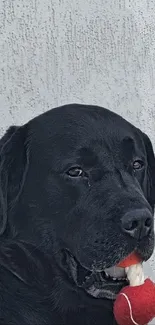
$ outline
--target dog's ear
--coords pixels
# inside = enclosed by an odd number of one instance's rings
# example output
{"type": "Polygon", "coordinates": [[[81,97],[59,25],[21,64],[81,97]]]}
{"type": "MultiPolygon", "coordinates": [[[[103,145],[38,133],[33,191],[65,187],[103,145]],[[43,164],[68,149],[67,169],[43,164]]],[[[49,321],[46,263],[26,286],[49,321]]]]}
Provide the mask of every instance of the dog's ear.
{"type": "Polygon", "coordinates": [[[23,241],[23,242],[12,240],[2,242],[0,252],[0,266],[11,273],[27,285],[31,286],[36,285],[40,287],[42,283],[45,290],[45,283],[48,283],[48,288],[51,281],[51,266],[47,257],[36,247],[23,241]],[[36,276],[37,273],[37,278],[36,276]]]}
{"type": "Polygon", "coordinates": [[[147,185],[148,201],[153,209],[154,209],[155,203],[155,156],[153,151],[153,147],[151,142],[149,138],[146,134],[143,133],[143,140],[145,145],[147,158],[148,166],[147,181],[147,185]]]}
{"type": "Polygon", "coordinates": [[[23,187],[27,172],[29,159],[27,139],[27,126],[19,127],[13,126],[5,134],[0,141],[0,235],[2,235],[6,228],[9,211],[14,207],[21,193],[23,187]]]}

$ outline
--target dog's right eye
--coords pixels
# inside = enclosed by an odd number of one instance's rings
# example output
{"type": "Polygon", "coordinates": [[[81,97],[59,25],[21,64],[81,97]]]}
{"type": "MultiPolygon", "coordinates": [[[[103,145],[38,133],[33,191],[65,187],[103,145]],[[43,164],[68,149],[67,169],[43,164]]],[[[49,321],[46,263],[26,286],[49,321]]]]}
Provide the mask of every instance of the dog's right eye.
{"type": "Polygon", "coordinates": [[[84,176],[84,174],[83,170],[79,167],[73,167],[69,169],[67,173],[70,177],[80,177],[84,176]]]}

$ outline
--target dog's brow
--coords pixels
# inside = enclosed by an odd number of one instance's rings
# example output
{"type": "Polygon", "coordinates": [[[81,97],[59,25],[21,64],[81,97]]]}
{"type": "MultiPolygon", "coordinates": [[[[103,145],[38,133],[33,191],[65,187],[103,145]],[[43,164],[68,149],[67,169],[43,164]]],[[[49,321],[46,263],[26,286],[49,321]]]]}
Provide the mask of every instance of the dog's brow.
{"type": "Polygon", "coordinates": [[[134,139],[128,136],[127,136],[122,140],[122,144],[123,148],[125,148],[129,150],[130,152],[134,152],[135,150],[135,144],[134,139]]]}
{"type": "Polygon", "coordinates": [[[90,148],[81,148],[79,151],[79,156],[80,156],[79,160],[86,166],[88,166],[88,167],[96,164],[98,160],[98,158],[95,152],[90,148]]]}

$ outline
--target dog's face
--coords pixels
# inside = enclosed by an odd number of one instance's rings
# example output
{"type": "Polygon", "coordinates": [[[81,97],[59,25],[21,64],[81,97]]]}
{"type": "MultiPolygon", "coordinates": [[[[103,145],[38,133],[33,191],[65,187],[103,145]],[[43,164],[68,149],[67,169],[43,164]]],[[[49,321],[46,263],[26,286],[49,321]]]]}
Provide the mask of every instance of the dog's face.
{"type": "Polygon", "coordinates": [[[77,105],[70,105],[65,107],[55,109],[36,118],[23,127],[15,129],[2,151],[1,177],[3,186],[1,201],[2,211],[1,216],[3,237],[7,228],[7,236],[14,232],[19,239],[32,243],[53,257],[59,266],[68,276],[68,280],[94,297],[99,298],[114,298],[115,295],[127,281],[119,278],[125,277],[121,270],[113,267],[135,249],[141,255],[143,260],[147,260],[152,254],[154,245],[153,222],[153,212],[155,196],[155,161],[150,141],[147,136],[117,115],[103,108],[77,105]],[[8,206],[6,210],[2,202],[7,192],[8,206]]]}

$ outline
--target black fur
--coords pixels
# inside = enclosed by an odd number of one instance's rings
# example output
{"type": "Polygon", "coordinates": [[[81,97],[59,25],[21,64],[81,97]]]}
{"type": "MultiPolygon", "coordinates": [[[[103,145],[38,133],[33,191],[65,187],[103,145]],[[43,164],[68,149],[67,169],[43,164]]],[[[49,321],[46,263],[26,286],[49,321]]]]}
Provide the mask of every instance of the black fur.
{"type": "Polygon", "coordinates": [[[139,241],[131,238],[121,230],[121,217],[129,211],[140,208],[149,210],[153,216],[155,200],[155,160],[150,140],[147,136],[119,116],[105,109],[98,107],[73,104],[54,109],[34,119],[22,127],[11,127],[0,141],[0,325],[96,325],[115,325],[113,314],[113,302],[109,299],[95,299],[75,284],[70,275],[66,260],[65,250],[71,252],[85,269],[102,269],[114,265],[136,248],[146,261],[151,256],[154,245],[153,225],[148,236],[139,241]],[[83,177],[73,178],[68,175],[68,170],[73,166],[79,166],[84,170],[83,177]],[[131,163],[134,158],[144,158],[144,168],[134,173],[131,167],[131,163]]]}

